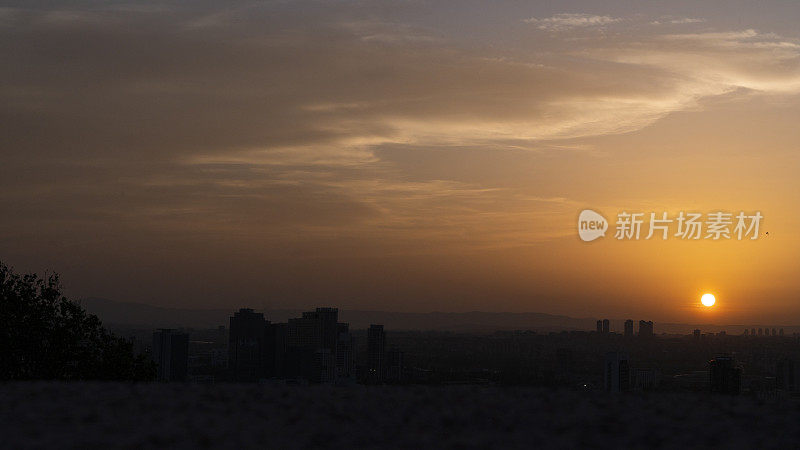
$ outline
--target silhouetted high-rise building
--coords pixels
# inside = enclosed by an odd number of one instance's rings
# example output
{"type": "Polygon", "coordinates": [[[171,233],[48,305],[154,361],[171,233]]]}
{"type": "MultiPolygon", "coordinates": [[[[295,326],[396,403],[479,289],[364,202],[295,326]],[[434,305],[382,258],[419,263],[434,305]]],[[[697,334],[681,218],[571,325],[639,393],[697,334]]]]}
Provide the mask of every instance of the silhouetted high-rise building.
{"type": "Polygon", "coordinates": [[[763,328],[759,328],[758,331],[758,336],[763,336],[764,332],[763,328]]]}
{"type": "Polygon", "coordinates": [[[339,384],[350,384],[355,383],[356,370],[355,369],[355,340],[349,331],[349,325],[345,323],[338,323],[338,334],[336,347],[335,382],[339,384]]]}
{"type": "Polygon", "coordinates": [[[385,345],[386,338],[383,325],[377,325],[373,324],[368,328],[367,367],[367,381],[373,383],[381,383],[385,377],[386,364],[385,345]]]}
{"type": "Polygon", "coordinates": [[[287,343],[289,347],[297,347],[318,349],[322,348],[334,351],[337,337],[338,308],[317,308],[312,312],[303,312],[301,318],[289,319],[288,326],[287,343]]]}
{"type": "Polygon", "coordinates": [[[610,331],[610,323],[609,319],[603,319],[602,326],[602,331],[604,334],[608,334],[610,331]]]}
{"type": "Polygon", "coordinates": [[[785,329],[781,328],[779,330],[779,336],[784,336],[784,330],[785,329]]]}
{"type": "Polygon", "coordinates": [[[320,343],[322,348],[331,350],[331,352],[335,352],[336,348],[336,344],[341,324],[338,321],[338,308],[324,307],[326,308],[316,308],[314,315],[319,324],[320,343]]]}
{"type": "Polygon", "coordinates": [[[654,334],[654,327],[652,321],[648,321],[640,320],[639,325],[639,337],[652,337],[654,334]]]}
{"type": "Polygon", "coordinates": [[[701,331],[700,329],[696,329],[694,330],[693,331],[693,336],[696,341],[701,339],[701,331]]]}
{"type": "Polygon", "coordinates": [[[756,330],[755,328],[751,328],[751,336],[756,336],[756,330]]]}
{"type": "Polygon", "coordinates": [[[326,348],[319,348],[314,351],[313,358],[312,370],[307,376],[308,380],[315,383],[330,383],[334,381],[336,360],[334,352],[326,348]]]}
{"type": "Polygon", "coordinates": [[[255,381],[270,376],[274,358],[274,343],[272,329],[262,313],[255,313],[252,309],[242,308],[230,318],[229,353],[229,367],[232,379],[238,381],[255,381]]]}
{"type": "Polygon", "coordinates": [[[745,328],[744,331],[743,335],[746,336],[748,336],[748,329],[745,328]]]}
{"type": "Polygon", "coordinates": [[[627,337],[632,337],[634,334],[634,324],[633,320],[629,319],[625,321],[624,326],[624,336],[627,337]]]}
{"type": "Polygon", "coordinates": [[[653,389],[659,386],[660,379],[660,373],[658,370],[649,368],[633,368],[631,371],[631,390],[644,391],[653,389]]]}
{"type": "Polygon", "coordinates": [[[153,333],[153,342],[152,353],[153,359],[157,365],[157,380],[162,381],[186,381],[188,373],[188,348],[189,336],[185,333],[180,333],[170,329],[161,329],[153,333]]]}
{"type": "Polygon", "coordinates": [[[338,322],[338,309],[325,307],[311,312],[304,312],[300,318],[289,319],[287,327],[286,350],[286,366],[285,373],[288,378],[297,378],[319,383],[338,382],[348,383],[348,379],[354,380],[355,374],[354,340],[350,334],[348,324],[338,322]]]}
{"type": "Polygon", "coordinates": [[[776,328],[772,328],[772,336],[777,336],[777,332],[776,328]]]}
{"type": "Polygon", "coordinates": [[[796,364],[793,359],[783,358],[777,362],[777,371],[776,376],[777,388],[789,392],[796,392],[800,391],[800,364],[796,364]]]}
{"type": "Polygon", "coordinates": [[[392,347],[387,353],[387,369],[386,378],[389,383],[400,383],[403,381],[404,371],[404,353],[400,350],[394,347],[392,347]]]}
{"type": "Polygon", "coordinates": [[[739,394],[741,389],[741,368],[737,365],[736,360],[732,357],[722,356],[714,359],[709,362],[709,368],[710,386],[712,392],[730,394],[739,394]]]}
{"type": "Polygon", "coordinates": [[[556,364],[555,368],[556,370],[555,375],[562,380],[570,379],[574,376],[576,367],[575,354],[573,349],[561,347],[556,349],[556,364]]]}
{"type": "Polygon", "coordinates": [[[606,391],[613,392],[625,392],[630,390],[630,363],[626,354],[619,352],[610,352],[606,354],[604,370],[604,387],[606,391]]]}
{"type": "Polygon", "coordinates": [[[273,355],[272,359],[273,371],[273,376],[280,378],[286,378],[287,343],[288,325],[287,323],[276,323],[271,325],[273,344],[273,355]]]}
{"type": "Polygon", "coordinates": [[[598,333],[602,333],[603,331],[603,321],[601,320],[597,320],[596,325],[596,332],[598,333]]]}

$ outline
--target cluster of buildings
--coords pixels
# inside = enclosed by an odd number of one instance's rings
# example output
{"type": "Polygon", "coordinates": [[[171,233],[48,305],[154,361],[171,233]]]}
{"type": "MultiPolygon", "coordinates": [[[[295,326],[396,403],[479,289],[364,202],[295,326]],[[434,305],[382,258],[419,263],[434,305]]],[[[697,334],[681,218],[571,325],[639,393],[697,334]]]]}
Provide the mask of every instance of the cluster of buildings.
{"type": "MultiPolygon", "coordinates": [[[[642,337],[652,337],[654,334],[653,322],[651,321],[639,320],[639,331],[638,335],[642,337]]],[[[604,319],[600,320],[597,320],[596,327],[596,332],[599,334],[610,334],[610,323],[609,319],[604,319]]],[[[634,336],[634,321],[631,319],[627,319],[624,324],[624,336],[629,337],[634,336]]]]}
{"type": "Polygon", "coordinates": [[[287,323],[270,323],[262,313],[257,313],[250,309],[242,308],[230,318],[228,356],[231,381],[255,381],[272,378],[302,380],[315,383],[346,383],[355,381],[355,349],[354,340],[349,331],[349,324],[338,321],[338,308],[318,308],[312,312],[304,312],[300,318],[289,319],[287,323]]]}
{"type": "Polygon", "coordinates": [[[650,390],[658,387],[660,380],[660,373],[658,370],[649,368],[632,368],[627,354],[623,352],[608,352],[605,357],[604,368],[603,389],[609,392],[617,393],[621,392],[650,390]]]}
{"type": "MultiPolygon", "coordinates": [[[[286,323],[273,323],[266,319],[263,314],[243,307],[230,318],[227,355],[228,379],[232,381],[247,382],[274,379],[303,383],[353,384],[357,382],[372,384],[402,382],[404,377],[404,353],[396,348],[386,349],[386,336],[383,325],[371,325],[367,332],[366,365],[356,367],[356,341],[349,328],[349,324],[339,321],[337,308],[322,308],[302,313],[301,317],[289,319],[286,323]]],[[[157,380],[162,381],[186,381],[188,372],[189,338],[188,334],[169,329],[161,329],[153,333],[152,356],[158,367],[157,380]]]]}
{"type": "MultiPolygon", "coordinates": [[[[745,327],[743,335],[746,336],[750,335],[751,336],[770,336],[770,328],[752,328],[749,330],[745,327]]],[[[771,328],[771,336],[779,336],[784,337],[784,331],[783,327],[778,330],[775,328],[771,328]]]]}
{"type": "MultiPolygon", "coordinates": [[[[654,369],[640,368],[632,368],[627,354],[619,351],[605,353],[603,387],[607,392],[625,392],[635,390],[647,390],[659,386],[660,372],[654,369]]],[[[742,368],[732,356],[720,356],[709,361],[708,380],[711,391],[716,393],[737,394],[741,391],[742,368]]],[[[800,367],[795,370],[794,366],[787,364],[782,370],[785,379],[789,380],[785,384],[794,383],[795,375],[800,388],[800,367]]],[[[641,320],[639,324],[639,336],[646,337],[654,337],[653,322],[641,320]]],[[[609,319],[597,320],[597,333],[604,334],[609,334],[609,319]]],[[[634,322],[629,319],[624,322],[624,336],[629,337],[634,336],[634,322]]],[[[701,334],[700,330],[694,330],[693,335],[697,340],[701,334]]]]}
{"type": "MultiPolygon", "coordinates": [[[[608,352],[605,357],[604,374],[604,390],[615,393],[651,389],[657,387],[659,383],[660,373],[654,369],[632,369],[627,354],[620,352],[608,352]]],[[[741,392],[742,380],[742,368],[733,356],[719,356],[709,361],[708,380],[708,386],[711,392],[716,393],[737,395],[741,392]]],[[[788,360],[783,367],[779,366],[778,384],[786,384],[785,389],[796,386],[800,381],[800,371],[788,360]]]]}

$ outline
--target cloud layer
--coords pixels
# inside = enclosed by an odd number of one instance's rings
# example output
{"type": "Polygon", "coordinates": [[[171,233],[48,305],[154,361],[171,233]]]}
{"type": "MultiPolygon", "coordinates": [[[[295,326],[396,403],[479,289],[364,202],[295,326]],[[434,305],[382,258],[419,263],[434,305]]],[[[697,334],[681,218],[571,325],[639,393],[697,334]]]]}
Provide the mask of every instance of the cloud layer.
{"type": "Polygon", "coordinates": [[[539,18],[533,17],[525,20],[526,23],[534,24],[541,30],[558,31],[562,31],[575,28],[600,27],[622,21],[622,19],[608,16],[604,16],[584,14],[577,14],[563,13],[545,18],[539,18]]]}
{"type": "Polygon", "coordinates": [[[519,45],[509,52],[488,41],[479,45],[431,27],[414,16],[382,16],[380,7],[361,14],[357,4],[320,5],[241,3],[226,9],[210,4],[191,7],[167,3],[138,7],[94,2],[83,7],[28,8],[23,6],[0,9],[0,141],[4,153],[0,176],[1,245],[11,255],[57,243],[67,253],[83,246],[118,247],[119,252],[148,245],[169,243],[172,257],[211,241],[223,248],[259,249],[276,257],[336,256],[342,253],[427,254],[435,242],[439,251],[470,251],[531,245],[570,234],[559,227],[585,199],[559,193],[558,172],[568,163],[553,159],[579,152],[597,158],[587,140],[642,130],[674,112],[701,109],[702,100],[746,89],[754,95],[796,95],[800,89],[800,48],[796,40],[753,29],[722,30],[701,19],[567,13],[508,19],[519,45]],[[529,174],[516,173],[514,167],[532,167],[529,174]]]}

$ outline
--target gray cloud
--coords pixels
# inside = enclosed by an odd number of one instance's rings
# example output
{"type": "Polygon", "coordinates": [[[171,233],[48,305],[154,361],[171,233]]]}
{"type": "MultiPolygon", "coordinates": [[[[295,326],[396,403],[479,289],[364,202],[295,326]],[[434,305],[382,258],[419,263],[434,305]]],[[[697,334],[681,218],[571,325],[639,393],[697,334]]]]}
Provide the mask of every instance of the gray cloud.
{"type": "Polygon", "coordinates": [[[536,25],[539,29],[551,31],[562,31],[577,28],[590,28],[601,27],[618,22],[622,21],[622,19],[603,15],[578,14],[572,13],[563,13],[545,18],[538,18],[534,17],[523,20],[524,22],[536,25]]]}

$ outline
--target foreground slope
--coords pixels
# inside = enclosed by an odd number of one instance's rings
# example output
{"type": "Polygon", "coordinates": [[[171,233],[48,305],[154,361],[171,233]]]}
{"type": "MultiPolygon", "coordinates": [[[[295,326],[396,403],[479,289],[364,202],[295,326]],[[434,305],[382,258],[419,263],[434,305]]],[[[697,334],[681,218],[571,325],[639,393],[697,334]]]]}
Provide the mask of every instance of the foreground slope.
{"type": "Polygon", "coordinates": [[[552,392],[534,388],[448,387],[350,387],[93,383],[26,382],[0,384],[0,433],[7,448],[117,448],[166,447],[179,448],[242,447],[296,448],[323,447],[347,448],[380,447],[405,448],[527,448],[533,445],[572,448],[579,446],[760,447],[793,446],[800,438],[800,407],[787,400],[763,403],[753,399],[714,396],[661,394],[610,396],[602,393],[552,392]]]}

